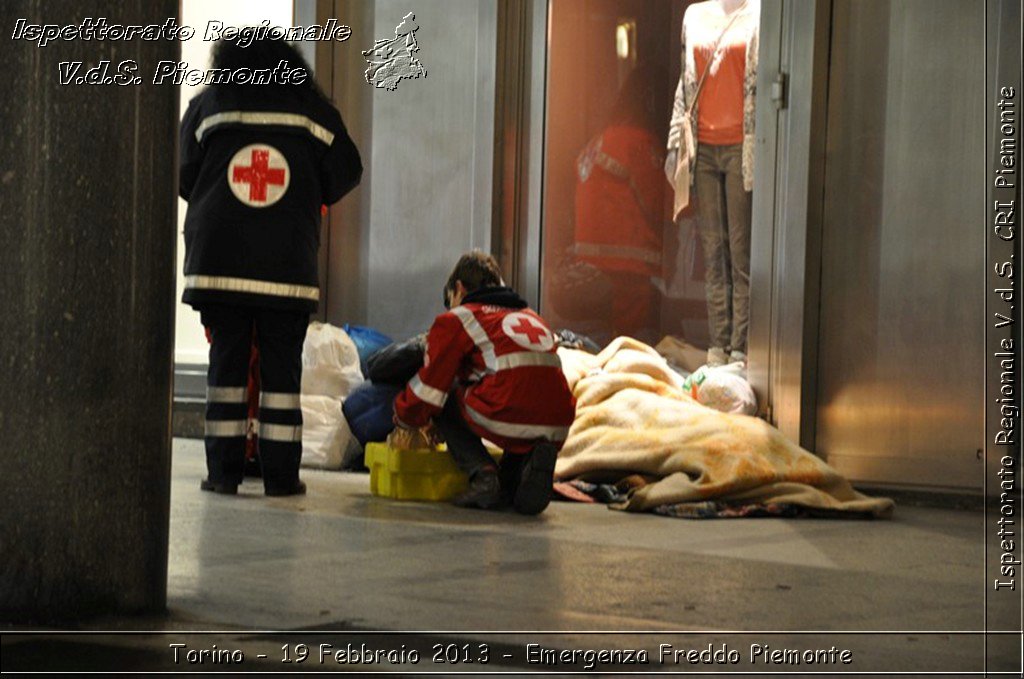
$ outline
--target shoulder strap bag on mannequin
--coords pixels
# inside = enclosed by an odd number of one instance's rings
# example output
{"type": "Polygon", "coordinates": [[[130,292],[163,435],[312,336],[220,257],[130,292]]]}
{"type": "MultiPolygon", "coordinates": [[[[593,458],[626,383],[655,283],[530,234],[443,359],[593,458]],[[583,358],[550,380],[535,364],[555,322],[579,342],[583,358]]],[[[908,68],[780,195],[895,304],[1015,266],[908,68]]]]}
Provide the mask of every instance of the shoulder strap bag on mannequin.
{"type": "Polygon", "coordinates": [[[703,85],[711,67],[718,55],[723,38],[746,7],[745,3],[734,12],[732,17],[720,34],[714,45],[711,55],[706,64],[692,99],[682,119],[680,133],[680,146],[677,158],[673,181],[674,195],[673,220],[677,219],[689,203],[689,196],[691,180],[690,172],[691,162],[696,153],[696,145],[692,129],[691,119],[703,85]]]}

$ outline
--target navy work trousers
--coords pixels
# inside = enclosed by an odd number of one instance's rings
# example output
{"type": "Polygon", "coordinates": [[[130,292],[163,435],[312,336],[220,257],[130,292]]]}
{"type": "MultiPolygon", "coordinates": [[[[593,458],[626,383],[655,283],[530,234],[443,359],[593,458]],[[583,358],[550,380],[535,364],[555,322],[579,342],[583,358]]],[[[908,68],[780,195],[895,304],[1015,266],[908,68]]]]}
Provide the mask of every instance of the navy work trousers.
{"type": "Polygon", "coordinates": [[[260,403],[258,428],[260,459],[265,490],[291,489],[298,481],[302,447],[302,418],[300,394],[302,348],[309,321],[308,312],[283,311],[241,306],[207,305],[201,309],[201,322],[210,330],[211,340],[207,386],[205,441],[209,481],[234,486],[243,482],[247,420],[247,380],[251,345],[255,336],[260,356],[260,403]]]}

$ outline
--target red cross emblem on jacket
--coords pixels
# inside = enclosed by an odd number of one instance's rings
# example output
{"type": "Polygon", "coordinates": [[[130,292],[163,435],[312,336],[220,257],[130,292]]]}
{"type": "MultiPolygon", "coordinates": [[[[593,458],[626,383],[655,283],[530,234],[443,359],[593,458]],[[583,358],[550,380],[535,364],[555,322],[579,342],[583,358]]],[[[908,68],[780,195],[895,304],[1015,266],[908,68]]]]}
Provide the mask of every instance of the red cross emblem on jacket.
{"type": "Polygon", "coordinates": [[[536,322],[528,315],[524,313],[510,313],[503,319],[502,326],[503,331],[517,344],[525,348],[537,351],[549,351],[554,343],[553,337],[547,328],[536,322]]]}
{"type": "Polygon", "coordinates": [[[287,161],[281,152],[271,146],[263,144],[251,144],[239,150],[233,157],[228,168],[228,181],[232,191],[239,200],[248,206],[260,208],[269,206],[277,202],[287,190],[290,179],[290,173],[287,161]]]}

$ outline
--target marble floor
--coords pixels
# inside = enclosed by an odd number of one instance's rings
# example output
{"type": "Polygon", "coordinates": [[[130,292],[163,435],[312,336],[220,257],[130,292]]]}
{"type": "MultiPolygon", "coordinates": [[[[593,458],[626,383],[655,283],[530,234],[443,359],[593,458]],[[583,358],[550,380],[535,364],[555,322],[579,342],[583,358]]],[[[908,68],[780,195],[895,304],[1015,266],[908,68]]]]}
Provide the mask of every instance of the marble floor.
{"type": "Polygon", "coordinates": [[[556,502],[540,517],[459,509],[444,503],[397,502],[370,495],[368,475],[304,470],[306,497],[265,498],[258,480],[245,483],[236,497],[199,492],[205,468],[201,440],[174,440],[167,617],[101,619],[69,634],[4,632],[4,669],[133,669],[169,671],[264,670],[392,671],[407,674],[473,672],[591,671],[746,672],[746,676],[781,672],[979,672],[983,669],[1021,668],[1021,635],[991,632],[1020,629],[1020,596],[987,596],[982,512],[899,506],[890,521],[753,519],[687,520],[614,512],[603,506],[556,502]],[[631,665],[627,650],[645,651],[648,664],[631,665]]]}

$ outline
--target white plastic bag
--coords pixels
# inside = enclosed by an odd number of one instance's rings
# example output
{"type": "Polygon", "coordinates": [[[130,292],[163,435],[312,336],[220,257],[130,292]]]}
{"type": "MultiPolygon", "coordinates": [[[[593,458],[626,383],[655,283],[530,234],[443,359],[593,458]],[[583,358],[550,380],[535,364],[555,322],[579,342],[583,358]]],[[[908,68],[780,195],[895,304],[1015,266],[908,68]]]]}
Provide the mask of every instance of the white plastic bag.
{"type": "Polygon", "coordinates": [[[756,414],[757,410],[756,397],[752,388],[748,382],[734,370],[729,370],[729,365],[718,368],[711,368],[702,382],[698,385],[696,398],[698,402],[721,412],[750,415],[756,414]]]}
{"type": "Polygon", "coordinates": [[[303,395],[319,395],[332,397],[336,399],[344,398],[356,387],[364,381],[360,367],[358,351],[354,342],[342,329],[325,323],[314,322],[309,325],[303,347],[302,362],[303,367],[301,391],[303,395]]]}
{"type": "Polygon", "coordinates": [[[720,371],[730,373],[745,379],[746,375],[745,363],[739,362],[735,362],[724,365],[713,367],[709,365],[702,365],[692,372],[689,376],[684,379],[682,387],[685,392],[696,399],[699,388],[701,385],[713,371],[720,371]]]}
{"type": "Polygon", "coordinates": [[[358,447],[358,443],[355,439],[342,412],[342,400],[326,396],[305,394],[300,397],[303,417],[302,457],[301,462],[302,466],[326,469],[340,469],[348,449],[354,445],[358,447]]]}

